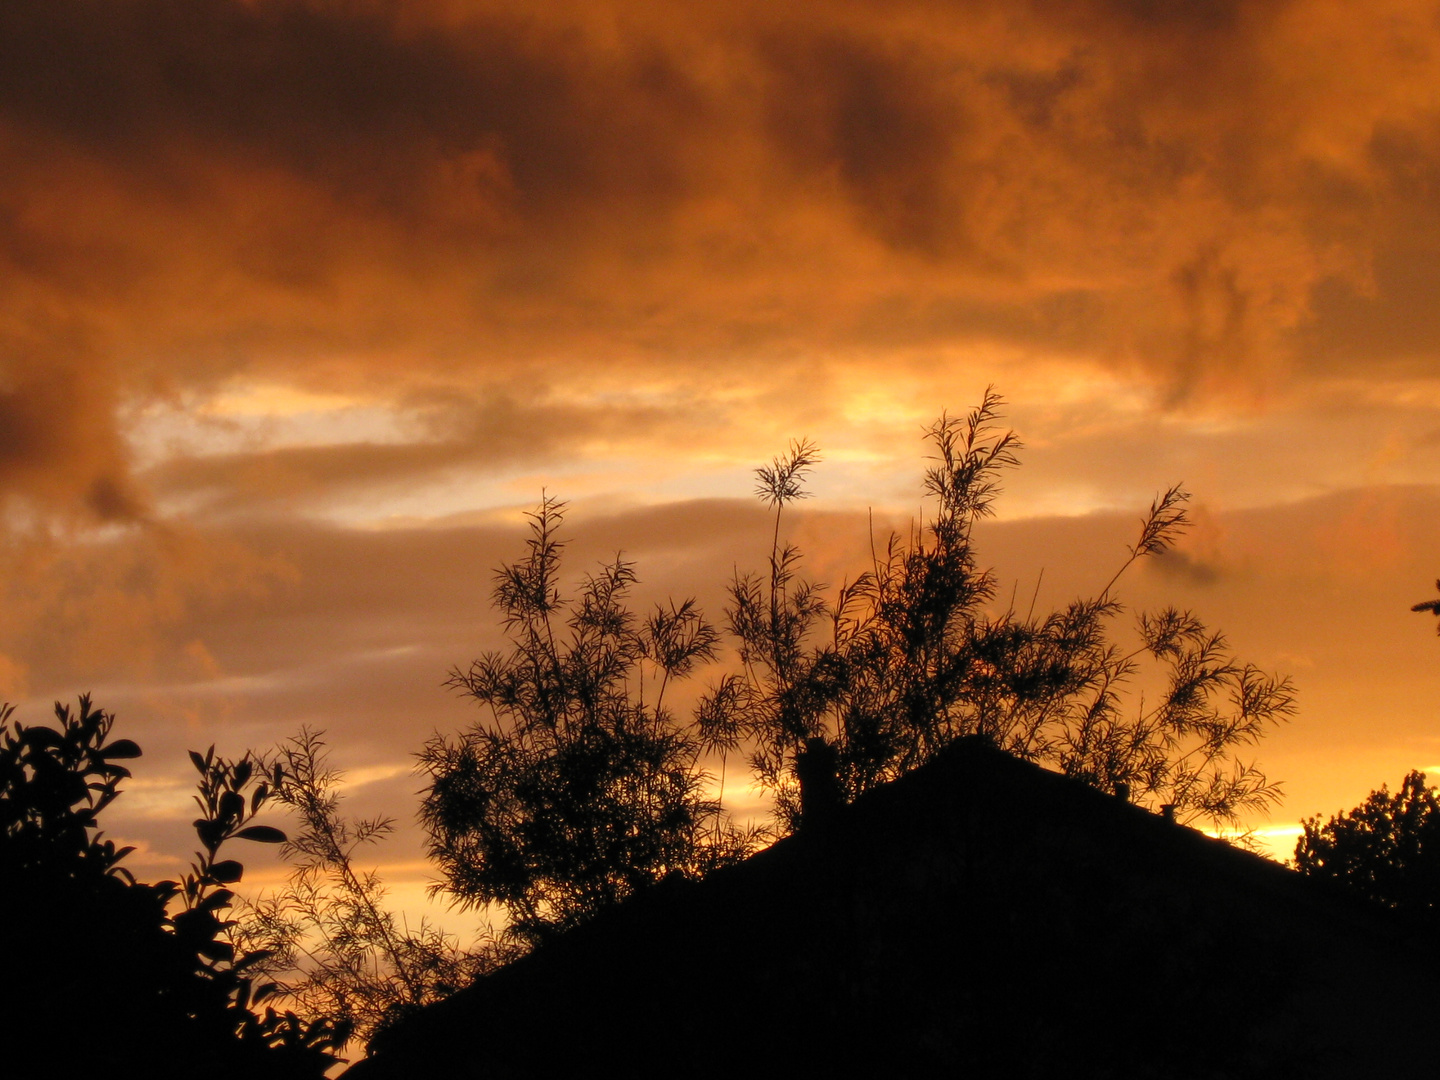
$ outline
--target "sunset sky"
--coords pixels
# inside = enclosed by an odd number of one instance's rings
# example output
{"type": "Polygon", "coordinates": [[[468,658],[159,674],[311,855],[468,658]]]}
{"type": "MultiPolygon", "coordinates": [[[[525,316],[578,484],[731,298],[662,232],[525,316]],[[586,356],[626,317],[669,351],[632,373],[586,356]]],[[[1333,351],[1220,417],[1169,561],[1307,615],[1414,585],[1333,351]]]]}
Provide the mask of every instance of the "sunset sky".
{"type": "Polygon", "coordinates": [[[796,437],[814,438],[826,456],[793,531],[818,578],[836,583],[864,563],[870,529],[906,528],[919,512],[924,425],[997,387],[1026,450],[979,542],[1003,586],[1052,607],[1105,584],[1155,493],[1179,480],[1193,492],[1196,524],[1178,552],[1126,580],[1128,604],[1179,603],[1227,632],[1239,656],[1295,679],[1300,711],[1254,754],[1287,795],[1269,823],[1286,855],[1299,817],[1349,806],[1413,768],[1440,770],[1440,646],[1432,618],[1409,612],[1440,576],[1440,3],[1186,0],[659,4],[558,0],[536,5],[439,0],[7,0],[0,8],[0,482],[5,502],[0,692],[36,722],[56,700],[89,691],[147,751],[109,822],[142,877],[172,874],[190,847],[186,747],[265,748],[305,724],[326,729],[361,810],[394,813],[402,834],[376,854],[409,904],[424,881],[410,757],[434,731],[455,732],[475,713],[441,686],[448,670],[500,642],[488,601],[491,569],[521,551],[524,512],[546,491],[569,500],[574,576],[622,548],[639,565],[642,601],[695,594],[718,621],[731,570],[761,566],[769,540],[750,472],[796,437]]]}

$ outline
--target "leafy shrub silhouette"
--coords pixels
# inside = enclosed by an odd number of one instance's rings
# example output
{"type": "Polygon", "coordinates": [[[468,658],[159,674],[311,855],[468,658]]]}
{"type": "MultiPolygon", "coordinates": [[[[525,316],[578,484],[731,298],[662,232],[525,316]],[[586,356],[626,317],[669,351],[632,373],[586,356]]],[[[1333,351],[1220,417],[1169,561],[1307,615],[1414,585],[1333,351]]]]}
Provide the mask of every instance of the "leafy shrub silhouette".
{"type": "Polygon", "coordinates": [[[1318,815],[1302,822],[1303,832],[1295,851],[1295,866],[1303,873],[1341,883],[1381,905],[1412,914],[1431,916],[1440,910],[1440,792],[1427,785],[1424,772],[1411,771],[1393,795],[1384,784],[1355,809],[1332,816],[1323,826],[1318,815]]]}
{"type": "MultiPolygon", "coordinates": [[[[98,815],[119,796],[119,782],[131,773],[116,761],[140,757],[140,748],[130,740],[109,741],[114,718],[82,695],[77,712],[56,702],[54,727],[13,723],[11,706],[0,708],[0,875],[5,884],[0,947],[6,970],[0,1000],[12,1031],[24,1033],[26,1045],[47,1052],[34,1076],[132,1066],[158,1076],[192,1075],[198,1067],[215,1076],[254,1074],[301,1077],[322,1076],[347,1033],[326,1021],[307,1024],[291,1014],[251,1012],[271,991],[253,983],[246,970],[264,957],[234,954],[222,916],[234,898],[227,886],[241,879],[242,865],[218,855],[229,839],[283,842],[280,831],[250,823],[271,792],[251,762],[191,754],[200,776],[196,828],[202,847],[183,879],[143,885],[119,863],[131,849],[118,849],[98,830],[98,815]]],[[[27,1068],[16,1054],[12,1069],[27,1068]]]]}

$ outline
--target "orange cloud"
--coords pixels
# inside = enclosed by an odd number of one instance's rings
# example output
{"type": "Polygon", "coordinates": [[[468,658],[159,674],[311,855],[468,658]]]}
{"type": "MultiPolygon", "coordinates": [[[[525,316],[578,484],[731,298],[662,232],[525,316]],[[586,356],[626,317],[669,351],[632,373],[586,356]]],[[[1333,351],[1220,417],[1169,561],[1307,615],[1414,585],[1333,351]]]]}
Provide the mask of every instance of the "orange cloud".
{"type": "Polygon", "coordinates": [[[0,19],[0,137],[13,168],[0,190],[0,255],[13,277],[60,306],[114,361],[121,395],[257,371],[318,385],[454,383],[533,364],[696,369],[721,357],[754,376],[828,355],[852,364],[902,343],[1007,340],[1031,349],[1088,353],[1161,380],[1175,399],[1272,384],[1291,363],[1337,354],[1314,343],[1329,318],[1375,326],[1366,290],[1422,291],[1413,224],[1435,236],[1428,191],[1440,160],[1425,90],[1437,77],[1433,27],[1418,2],[1358,12],[1321,0],[1285,4],[831,5],[785,9],[755,4],[662,15],[639,3],[553,7],[518,18],[507,6],[210,0],[176,11],[156,0],[55,5],[19,0],[0,19]]]}

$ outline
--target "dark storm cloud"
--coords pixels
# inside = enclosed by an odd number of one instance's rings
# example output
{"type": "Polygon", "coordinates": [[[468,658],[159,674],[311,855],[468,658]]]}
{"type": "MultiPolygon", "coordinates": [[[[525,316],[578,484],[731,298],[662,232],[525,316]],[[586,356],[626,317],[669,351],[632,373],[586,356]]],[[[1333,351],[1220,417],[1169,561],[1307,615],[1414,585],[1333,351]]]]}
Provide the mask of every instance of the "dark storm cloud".
{"type": "Polygon", "coordinates": [[[82,336],[62,332],[42,343],[0,336],[0,347],[6,354],[0,365],[0,494],[23,493],[47,508],[61,510],[64,517],[77,508],[102,521],[132,521],[144,515],[144,502],[128,477],[128,455],[114,423],[115,393],[103,364],[94,361],[82,336]],[[53,363],[51,354],[57,339],[66,349],[66,363],[53,363]]]}
{"type": "Polygon", "coordinates": [[[1377,364],[1393,373],[1433,373],[1440,350],[1440,276],[1435,271],[1440,262],[1440,111],[1433,111],[1425,122],[1412,127],[1378,126],[1366,147],[1376,180],[1376,198],[1388,211],[1376,222],[1379,235],[1370,275],[1360,281],[1334,278],[1322,283],[1315,297],[1316,319],[1306,332],[1308,354],[1322,370],[1343,370],[1377,364]]]}
{"type": "Polygon", "coordinates": [[[768,134],[797,173],[814,175],[832,168],[867,226],[893,247],[937,254],[957,241],[965,212],[945,174],[959,163],[953,160],[954,144],[963,137],[967,120],[963,104],[947,99],[913,57],[854,36],[821,34],[811,35],[777,34],[761,39],[761,55],[772,77],[764,101],[768,134]]]}
{"type": "Polygon", "coordinates": [[[449,35],[437,27],[403,25],[403,7],[275,2],[132,0],[52,4],[19,0],[0,11],[0,113],[11,124],[76,146],[145,176],[174,179],[175,159],[197,151],[233,158],[234,167],[278,167],[395,214],[423,212],[424,193],[412,184],[424,161],[478,151],[498,151],[503,157],[506,187],[531,214],[561,213],[579,205],[575,196],[620,185],[631,195],[654,201],[679,187],[664,150],[664,131],[640,127],[644,110],[612,108],[612,103],[644,97],[674,116],[686,100],[682,76],[657,54],[607,62],[562,33],[530,31],[527,20],[492,15],[449,35]]]}

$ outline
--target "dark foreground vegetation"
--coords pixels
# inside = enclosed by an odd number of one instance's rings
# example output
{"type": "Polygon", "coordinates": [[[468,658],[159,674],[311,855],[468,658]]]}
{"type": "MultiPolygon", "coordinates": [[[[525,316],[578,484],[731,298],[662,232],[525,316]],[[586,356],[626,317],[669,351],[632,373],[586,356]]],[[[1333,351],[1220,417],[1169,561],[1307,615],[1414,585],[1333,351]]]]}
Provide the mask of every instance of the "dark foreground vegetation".
{"type": "Polygon", "coordinates": [[[138,883],[121,863],[130,849],[116,849],[98,828],[98,816],[119,794],[119,782],[130,774],[120,761],[141,756],[135,742],[109,739],[114,719],[81,696],[77,710],[56,704],[54,726],[15,723],[7,706],[0,714],[0,916],[0,1015],[5,1016],[6,1074],[12,1076],[99,1076],[103,1075],[312,1077],[322,1074],[350,1031],[326,1016],[307,1019],[272,1008],[273,984],[254,981],[252,968],[266,957],[259,953],[236,954],[225,917],[244,869],[237,860],[221,857],[221,849],[234,839],[273,844],[286,838],[275,828],[250,823],[280,780],[263,774],[250,759],[233,762],[208,753],[190,755],[199,774],[197,834],[200,849],[182,880],[138,883]]]}
{"type": "Polygon", "coordinates": [[[449,683],[483,708],[473,729],[430,741],[418,756],[429,783],[420,808],[443,889],[460,905],[499,907],[507,926],[465,947],[430,928],[398,925],[358,854],[390,829],[389,821],[347,819],[317,732],[236,761],[196,753],[199,851],[182,881],[136,882],[98,826],[140,748],[110,736],[113,719],[84,698],[45,727],[0,720],[0,862],[4,1014],[77,1073],[132,1066],[152,1074],[321,1076],[355,1038],[409,1069],[460,1066],[410,1058],[420,1038],[505,1076],[548,1047],[517,1001],[549,999],[597,956],[621,983],[566,999],[594,1054],[631,1070],[652,1049],[669,1072],[715,1072],[699,1058],[745,1037],[770,1055],[765,1074],[869,1056],[869,1068],[1012,1064],[1012,1075],[1042,1075],[1076,1045],[1121,1040],[1110,1076],[1248,1075],[1258,1061],[1291,1068],[1286,1040],[1314,1036],[1295,1012],[1222,1053],[1196,1034],[1197,1014],[1275,1006],[1302,949],[1286,921],[1315,939],[1361,942],[1313,979],[1386,978],[1399,930],[1343,900],[1347,886],[1384,905],[1434,915],[1440,813],[1421,776],[1328,823],[1306,822],[1297,868],[1339,882],[1333,895],[1306,893],[1293,873],[1206,841],[1178,824],[1230,827],[1274,802],[1278,787],[1238,755],[1294,710],[1290,684],[1241,661],[1192,613],[1169,608],[1125,618],[1117,587],[1132,564],[1163,551],[1186,526],[1181,488],[1157,497],[1125,558],[1099,593],[1047,614],[997,604],[997,582],[976,560],[972,530],[990,511],[1019,443],[996,425],[999,400],[989,393],[973,412],[932,425],[926,525],[873,546],[870,567],[832,590],[805,577],[801,552],[783,541],[784,510],[801,499],[818,451],[802,441],[757,474],[757,494],[775,514],[765,571],[733,578],[722,624],[711,623],[690,599],[634,610],[635,567],[618,557],[567,591],[562,574],[564,504],[547,498],[533,515],[525,556],[497,570],[494,594],[511,646],[453,672],[449,683]],[[246,905],[235,897],[234,841],[278,843],[294,871],[285,889],[246,905]],[[742,759],[775,799],[768,825],[731,821],[706,766],[742,759]],[[664,987],[665,1006],[689,1010],[648,1034],[614,1035],[664,987]],[[735,661],[679,715],[676,686],[718,660],[734,642],[735,661]],[[470,984],[487,1017],[485,1042],[446,1000],[470,984]],[[253,820],[266,805],[291,812],[290,836],[253,820]],[[1178,1045],[1191,1047],[1191,1073],[1162,1060],[1178,1045]],[[938,978],[946,988],[912,1002],[907,989],[938,978]],[[971,786],[963,796],[936,792],[936,775],[971,786]]]}
{"type": "Polygon", "coordinates": [[[1383,785],[1354,810],[1335,815],[1322,825],[1319,816],[1306,820],[1295,853],[1296,868],[1309,875],[1337,882],[1379,905],[1395,910],[1421,924],[1432,923],[1440,912],[1440,793],[1427,785],[1424,772],[1410,772],[1394,795],[1383,785]]]}

